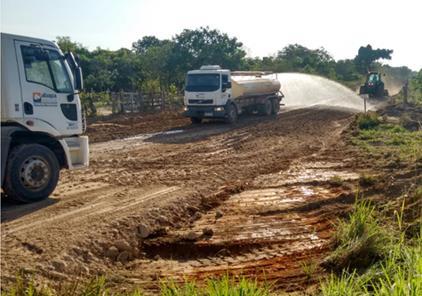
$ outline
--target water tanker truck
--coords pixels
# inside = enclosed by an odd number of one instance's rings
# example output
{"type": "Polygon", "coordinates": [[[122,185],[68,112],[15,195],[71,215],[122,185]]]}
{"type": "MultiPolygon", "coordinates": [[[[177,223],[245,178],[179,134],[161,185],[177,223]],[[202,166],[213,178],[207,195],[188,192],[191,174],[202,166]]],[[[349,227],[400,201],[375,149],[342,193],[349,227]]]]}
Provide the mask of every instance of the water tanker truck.
{"type": "Polygon", "coordinates": [[[203,66],[198,70],[192,70],[188,72],[186,78],[184,102],[184,115],[191,118],[192,123],[201,123],[204,118],[224,119],[227,123],[233,123],[237,121],[238,115],[245,113],[252,113],[257,112],[263,115],[267,115],[277,114],[280,108],[280,103],[283,96],[280,90],[280,84],[278,80],[270,78],[264,78],[270,72],[257,72],[243,71],[233,72],[216,65],[203,66]]]}
{"type": "Polygon", "coordinates": [[[1,187],[7,197],[23,202],[32,202],[48,197],[54,190],[58,182],[60,169],[64,168],[71,169],[83,168],[88,166],[88,137],[82,135],[85,128],[78,91],[82,89],[82,71],[72,53],[63,54],[55,43],[45,40],[1,33],[1,187]]]}

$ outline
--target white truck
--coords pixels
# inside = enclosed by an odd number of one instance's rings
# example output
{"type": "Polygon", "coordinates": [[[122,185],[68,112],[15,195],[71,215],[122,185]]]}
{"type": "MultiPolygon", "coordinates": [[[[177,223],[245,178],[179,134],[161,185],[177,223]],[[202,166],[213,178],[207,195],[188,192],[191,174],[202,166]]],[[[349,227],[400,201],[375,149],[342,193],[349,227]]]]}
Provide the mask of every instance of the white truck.
{"type": "Polygon", "coordinates": [[[263,115],[277,114],[280,108],[280,102],[284,96],[280,90],[280,84],[278,80],[270,78],[263,78],[269,72],[250,72],[246,71],[232,72],[217,65],[206,65],[197,70],[192,70],[188,72],[186,78],[184,102],[184,115],[191,118],[192,123],[201,123],[204,118],[216,118],[225,119],[226,122],[233,123],[237,121],[238,117],[241,113],[248,113],[257,112],[263,115]]]}
{"type": "Polygon", "coordinates": [[[63,54],[54,42],[34,38],[1,33],[1,186],[4,193],[7,197],[21,202],[31,202],[40,200],[49,196],[54,190],[58,182],[60,169],[65,168],[72,169],[88,167],[89,155],[88,137],[82,135],[85,129],[85,123],[81,109],[81,104],[78,92],[83,87],[82,72],[72,53],[63,54]]]}

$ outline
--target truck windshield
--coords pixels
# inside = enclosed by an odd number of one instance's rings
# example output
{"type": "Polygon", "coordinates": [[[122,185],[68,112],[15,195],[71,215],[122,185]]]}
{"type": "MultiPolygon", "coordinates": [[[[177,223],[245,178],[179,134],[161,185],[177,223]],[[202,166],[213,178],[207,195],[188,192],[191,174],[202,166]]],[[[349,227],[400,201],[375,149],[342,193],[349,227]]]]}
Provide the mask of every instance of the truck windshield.
{"type": "Polygon", "coordinates": [[[60,93],[70,93],[73,91],[71,81],[65,65],[64,57],[60,55],[58,51],[29,46],[21,46],[22,53],[23,57],[26,80],[30,82],[41,84],[54,90],[60,93]]]}
{"type": "Polygon", "coordinates": [[[188,75],[187,75],[185,91],[195,92],[199,91],[204,92],[215,91],[219,89],[220,87],[220,74],[190,74],[188,75]]]}

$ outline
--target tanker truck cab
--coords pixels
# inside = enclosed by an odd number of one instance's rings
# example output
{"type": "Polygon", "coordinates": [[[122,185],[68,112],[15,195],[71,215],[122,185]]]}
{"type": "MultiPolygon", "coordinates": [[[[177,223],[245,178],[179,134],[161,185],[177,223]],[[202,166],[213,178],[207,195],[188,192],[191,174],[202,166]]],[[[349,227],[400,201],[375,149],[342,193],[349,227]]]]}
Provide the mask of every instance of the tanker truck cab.
{"type": "Polygon", "coordinates": [[[185,108],[185,116],[190,117],[193,123],[200,123],[203,118],[226,118],[228,106],[233,103],[231,100],[231,77],[230,70],[220,68],[219,66],[214,65],[212,66],[203,66],[198,70],[193,70],[188,72],[186,77],[185,94],[184,100],[185,108]]]}
{"type": "Polygon", "coordinates": [[[60,168],[74,169],[87,167],[89,160],[88,136],[82,136],[85,129],[79,93],[83,86],[81,69],[71,53],[63,54],[55,43],[45,40],[34,38],[1,33],[1,150],[1,180],[2,188],[7,197],[24,202],[32,202],[48,197],[54,190],[58,181],[60,168]]]}
{"type": "Polygon", "coordinates": [[[268,72],[246,72],[248,71],[234,72],[226,69],[222,69],[216,65],[203,66],[198,70],[192,70],[188,72],[186,78],[184,104],[184,115],[191,118],[192,124],[200,123],[205,118],[225,119],[227,123],[235,123],[241,113],[245,112],[249,113],[256,112],[265,115],[277,114],[280,107],[280,102],[283,96],[280,90],[280,84],[277,79],[267,78],[262,78],[262,75],[268,74],[268,72]]]}

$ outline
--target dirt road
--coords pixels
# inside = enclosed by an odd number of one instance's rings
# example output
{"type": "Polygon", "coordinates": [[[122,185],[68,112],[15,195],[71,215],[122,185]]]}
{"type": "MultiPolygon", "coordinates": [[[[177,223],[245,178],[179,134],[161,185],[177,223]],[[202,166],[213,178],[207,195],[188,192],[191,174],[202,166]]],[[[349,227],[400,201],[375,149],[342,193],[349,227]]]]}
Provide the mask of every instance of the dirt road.
{"type": "MultiPolygon", "coordinates": [[[[62,173],[60,184],[52,197],[39,203],[27,205],[2,204],[1,247],[2,288],[11,282],[19,269],[32,273],[35,277],[55,285],[62,281],[71,281],[80,276],[86,278],[105,273],[112,283],[121,288],[137,285],[148,291],[156,291],[161,278],[169,277],[179,281],[189,277],[198,279],[227,273],[244,275],[274,281],[276,287],[287,291],[300,289],[312,283],[307,276],[304,265],[317,265],[329,248],[333,222],[353,201],[353,180],[357,178],[353,161],[343,150],[341,134],[353,117],[353,112],[349,109],[313,107],[284,111],[272,118],[253,117],[242,118],[235,127],[213,122],[193,127],[177,116],[171,117],[171,123],[157,114],[157,125],[164,126],[164,130],[143,125],[131,119],[132,130],[122,134],[127,135],[141,134],[130,138],[92,144],[91,149],[91,166],[87,170],[62,173]],[[341,185],[332,181],[337,178],[344,180],[341,185]]],[[[102,134],[109,140],[110,125],[98,123],[91,131],[100,139],[102,134]]],[[[338,96],[347,102],[357,99],[338,90],[338,96]]],[[[319,88],[325,93],[330,87],[322,80],[318,80],[319,88]]],[[[301,89],[294,86],[286,94],[290,99],[301,89]]],[[[316,85],[305,90],[310,97],[314,97],[316,85]]]]}

